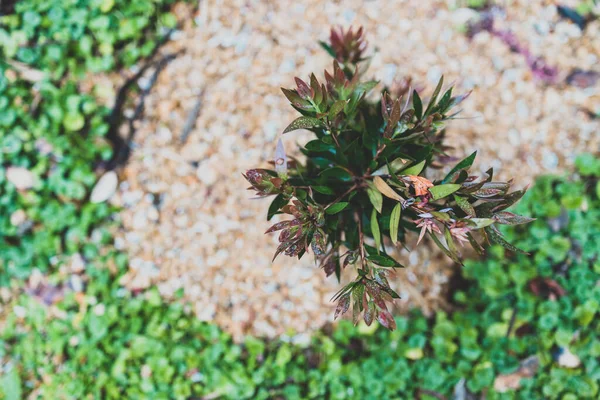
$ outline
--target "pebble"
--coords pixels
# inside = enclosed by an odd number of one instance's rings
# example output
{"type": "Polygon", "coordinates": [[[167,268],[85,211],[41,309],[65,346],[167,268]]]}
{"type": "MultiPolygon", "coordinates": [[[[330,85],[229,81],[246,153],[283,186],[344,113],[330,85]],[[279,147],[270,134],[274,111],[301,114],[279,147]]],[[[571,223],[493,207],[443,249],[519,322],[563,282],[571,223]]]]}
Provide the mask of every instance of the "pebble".
{"type": "Polygon", "coordinates": [[[106,308],[104,304],[102,303],[98,303],[100,304],[95,305],[93,311],[95,315],[99,316],[103,316],[106,310],[106,308]]]}
{"type": "Polygon", "coordinates": [[[210,186],[217,182],[218,176],[216,171],[211,165],[207,163],[202,163],[199,167],[196,174],[199,180],[203,183],[210,186]]]}
{"type": "Polygon", "coordinates": [[[21,225],[27,220],[27,216],[24,210],[20,209],[11,214],[10,219],[11,225],[17,227],[21,225]]]}
{"type": "Polygon", "coordinates": [[[26,317],[27,313],[27,310],[23,307],[18,305],[13,307],[13,312],[17,317],[22,319],[26,317]]]}
{"type": "Polygon", "coordinates": [[[75,274],[70,277],[69,281],[71,288],[74,292],[81,293],[84,289],[84,285],[82,280],[80,276],[75,274]]]}
{"type": "Polygon", "coordinates": [[[71,258],[69,268],[72,273],[80,273],[84,271],[86,265],[84,260],[81,254],[79,253],[75,253],[71,258]]]}
{"type": "Polygon", "coordinates": [[[90,196],[90,203],[100,203],[104,202],[108,200],[112,197],[116,190],[118,185],[118,179],[117,175],[115,171],[108,171],[99,179],[94,187],[90,196]]]}
{"type": "Polygon", "coordinates": [[[578,356],[574,354],[567,348],[560,348],[560,354],[558,357],[558,362],[559,366],[567,368],[576,368],[580,366],[581,362],[578,356]]]}
{"type": "Polygon", "coordinates": [[[454,25],[462,26],[466,25],[469,21],[480,18],[479,14],[476,10],[469,8],[459,8],[452,12],[451,19],[454,25]]]}
{"type": "Polygon", "coordinates": [[[35,179],[33,173],[28,170],[28,169],[20,167],[8,167],[6,171],[6,179],[10,182],[19,190],[26,190],[31,189],[34,185],[35,179]]]}

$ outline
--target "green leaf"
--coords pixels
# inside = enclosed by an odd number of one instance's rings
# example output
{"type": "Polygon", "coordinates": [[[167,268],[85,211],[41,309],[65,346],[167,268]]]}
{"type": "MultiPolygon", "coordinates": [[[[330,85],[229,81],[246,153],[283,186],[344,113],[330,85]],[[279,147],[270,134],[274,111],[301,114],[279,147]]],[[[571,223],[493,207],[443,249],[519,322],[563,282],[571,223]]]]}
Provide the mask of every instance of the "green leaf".
{"type": "Polygon", "coordinates": [[[71,131],[77,131],[81,130],[84,126],[85,122],[83,115],[77,112],[70,112],[65,115],[64,121],[63,119],[63,124],[66,130],[71,131]]]}
{"type": "Polygon", "coordinates": [[[327,195],[331,195],[335,194],[334,190],[326,186],[311,186],[312,189],[317,192],[323,194],[327,195]]]}
{"type": "Polygon", "coordinates": [[[318,139],[316,139],[306,143],[305,148],[310,151],[317,152],[327,152],[335,149],[334,145],[326,143],[318,139]]]}
{"type": "Polygon", "coordinates": [[[470,243],[473,248],[481,257],[482,254],[483,256],[485,252],[483,247],[477,241],[469,231],[466,235],[470,243]]]}
{"type": "Polygon", "coordinates": [[[578,156],[575,160],[575,164],[579,173],[585,176],[593,176],[600,177],[600,158],[590,153],[585,153],[578,156]]]}
{"type": "Polygon", "coordinates": [[[447,111],[450,105],[452,98],[452,87],[450,87],[444,94],[437,105],[436,106],[436,112],[443,114],[447,111]]]}
{"type": "Polygon", "coordinates": [[[477,151],[475,151],[469,156],[458,163],[446,176],[442,181],[443,184],[450,182],[460,170],[469,169],[472,165],[476,157],[477,151]]]}
{"type": "Polygon", "coordinates": [[[280,209],[288,203],[288,202],[282,194],[278,194],[272,202],[268,210],[267,219],[268,222],[272,217],[278,213],[280,209]]]}
{"type": "Polygon", "coordinates": [[[328,114],[328,118],[330,121],[334,119],[344,108],[348,101],[344,100],[337,100],[331,107],[328,114]]]}
{"type": "Polygon", "coordinates": [[[382,212],[383,197],[380,191],[376,188],[372,182],[368,182],[367,194],[371,203],[375,209],[376,210],[380,213],[382,212]]]}
{"type": "Polygon", "coordinates": [[[499,231],[498,231],[492,227],[488,227],[484,229],[487,234],[490,240],[491,241],[502,246],[508,250],[512,251],[512,252],[524,254],[529,254],[506,241],[499,231]]]}
{"type": "Polygon", "coordinates": [[[379,84],[379,81],[375,80],[370,80],[372,81],[368,81],[360,83],[357,87],[357,92],[362,93],[367,93],[379,84]]]}
{"type": "Polygon", "coordinates": [[[393,209],[391,213],[389,229],[390,231],[390,237],[393,244],[396,245],[397,243],[398,231],[401,215],[402,208],[399,202],[393,209]]]}
{"type": "Polygon", "coordinates": [[[283,132],[284,134],[294,130],[303,129],[309,129],[323,126],[322,121],[318,119],[313,117],[301,116],[295,120],[289,125],[288,125],[283,132]]]}
{"type": "Polygon", "coordinates": [[[453,197],[457,204],[461,209],[463,211],[469,216],[474,217],[476,216],[475,210],[471,204],[466,198],[455,195],[453,197]]]}
{"type": "Polygon", "coordinates": [[[342,168],[338,167],[334,167],[325,170],[321,172],[320,177],[323,178],[332,178],[343,181],[348,181],[352,180],[352,175],[346,170],[342,168]]]}
{"type": "Polygon", "coordinates": [[[373,237],[376,243],[376,247],[378,254],[381,247],[381,238],[379,226],[377,219],[377,212],[374,208],[371,215],[371,232],[372,230],[373,237]]]}
{"type": "Polygon", "coordinates": [[[444,78],[443,75],[442,75],[432,95],[427,108],[424,115],[428,115],[430,110],[432,110],[434,105],[435,105],[437,98],[440,92],[443,85],[444,78]]]}
{"type": "Polygon", "coordinates": [[[422,116],[423,110],[422,102],[417,91],[413,89],[413,107],[415,111],[415,115],[418,121],[419,120],[420,120],[422,116]]]}
{"type": "Polygon", "coordinates": [[[471,218],[467,220],[475,224],[475,228],[478,229],[486,228],[486,227],[490,226],[496,222],[494,219],[488,218],[471,218]]]}
{"type": "Polygon", "coordinates": [[[456,258],[460,258],[458,256],[458,252],[451,233],[450,229],[446,226],[444,226],[444,235],[448,249],[449,251],[453,253],[456,258]]]}
{"type": "Polygon", "coordinates": [[[375,264],[383,267],[396,268],[404,268],[404,266],[398,262],[388,255],[384,254],[374,254],[376,255],[371,255],[367,257],[367,259],[375,264]]]}
{"type": "Polygon", "coordinates": [[[327,214],[332,215],[340,212],[343,210],[347,207],[349,203],[347,202],[338,202],[328,207],[325,211],[327,214]]]}
{"type": "Polygon", "coordinates": [[[458,257],[457,255],[444,246],[436,235],[432,232],[430,232],[429,235],[434,241],[439,248],[449,257],[455,262],[461,265],[463,265],[462,261],[458,257]]]}
{"type": "Polygon", "coordinates": [[[497,212],[493,217],[501,224],[512,225],[516,225],[523,224],[531,222],[535,220],[535,218],[531,218],[514,214],[510,212],[497,212]]]}
{"type": "Polygon", "coordinates": [[[422,161],[407,168],[398,173],[398,174],[405,175],[419,175],[422,171],[425,165],[426,161],[427,160],[422,160],[422,161]]]}
{"type": "Polygon", "coordinates": [[[336,56],[335,52],[331,47],[330,45],[325,42],[321,41],[319,41],[320,46],[328,53],[331,57],[336,58],[336,56]]]}
{"type": "Polygon", "coordinates": [[[441,185],[435,186],[428,189],[432,195],[434,200],[441,199],[455,192],[461,188],[461,184],[443,184],[441,185]]]}

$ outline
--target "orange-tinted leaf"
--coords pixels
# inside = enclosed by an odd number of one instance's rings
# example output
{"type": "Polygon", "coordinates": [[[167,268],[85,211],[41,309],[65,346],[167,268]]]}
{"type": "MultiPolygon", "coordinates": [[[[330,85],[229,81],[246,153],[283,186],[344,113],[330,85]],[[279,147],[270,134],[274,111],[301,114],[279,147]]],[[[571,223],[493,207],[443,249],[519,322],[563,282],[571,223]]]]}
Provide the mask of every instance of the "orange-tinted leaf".
{"type": "Polygon", "coordinates": [[[428,195],[428,188],[433,187],[433,183],[427,179],[423,177],[415,175],[408,175],[408,177],[412,183],[413,187],[415,191],[415,195],[417,196],[428,195]]]}

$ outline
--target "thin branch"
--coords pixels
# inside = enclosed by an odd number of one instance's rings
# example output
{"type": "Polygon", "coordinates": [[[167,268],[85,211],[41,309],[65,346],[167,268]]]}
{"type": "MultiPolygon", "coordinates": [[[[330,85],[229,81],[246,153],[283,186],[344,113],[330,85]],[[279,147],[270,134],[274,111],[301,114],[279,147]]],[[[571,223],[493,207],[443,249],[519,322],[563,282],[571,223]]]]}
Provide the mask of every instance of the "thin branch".
{"type": "Polygon", "coordinates": [[[341,149],[341,145],[340,145],[336,135],[335,135],[333,130],[330,130],[331,134],[332,137],[337,147],[341,149]]]}
{"type": "Polygon", "coordinates": [[[347,195],[357,188],[359,187],[357,186],[359,185],[355,184],[354,185],[341,195],[332,202],[328,204],[325,208],[326,209],[340,201],[347,195]]]}
{"type": "Polygon", "coordinates": [[[177,51],[177,52],[169,54],[156,61],[150,62],[141,67],[139,71],[134,76],[127,80],[119,90],[113,109],[109,118],[109,130],[107,134],[107,138],[113,145],[114,152],[112,160],[109,163],[108,169],[114,169],[126,163],[131,153],[131,147],[136,131],[135,126],[135,122],[143,117],[145,105],[145,100],[157,80],[159,75],[166,66],[170,62],[184,51],[177,51]],[[118,133],[128,92],[133,86],[151,67],[155,68],[145,88],[141,90],[139,100],[137,103],[132,117],[127,119],[129,130],[127,138],[123,139],[118,133]]]}
{"type": "MultiPolygon", "coordinates": [[[[375,162],[384,150],[386,148],[386,144],[383,144],[383,145],[379,147],[373,159],[375,162]]],[[[366,172],[366,175],[368,175],[372,172],[372,168],[369,167],[366,172]]]]}
{"type": "Polygon", "coordinates": [[[359,236],[359,250],[361,258],[362,265],[364,266],[366,260],[364,246],[364,235],[362,225],[362,221],[361,217],[358,212],[355,212],[355,216],[357,220],[358,224],[359,236]]]}
{"type": "Polygon", "coordinates": [[[180,137],[180,144],[185,144],[189,135],[193,129],[195,125],[201,109],[203,96],[204,94],[204,90],[200,90],[197,96],[196,101],[185,122],[185,124],[180,137]]]}

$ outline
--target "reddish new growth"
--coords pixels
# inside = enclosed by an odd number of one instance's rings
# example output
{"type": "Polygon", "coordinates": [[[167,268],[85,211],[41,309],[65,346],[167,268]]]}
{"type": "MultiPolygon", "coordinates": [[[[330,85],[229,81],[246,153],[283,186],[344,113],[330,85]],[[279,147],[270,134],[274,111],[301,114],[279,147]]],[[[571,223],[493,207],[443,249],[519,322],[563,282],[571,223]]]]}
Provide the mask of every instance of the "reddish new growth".
{"type": "Polygon", "coordinates": [[[395,246],[407,246],[413,234],[418,243],[427,236],[454,261],[461,263],[459,246],[468,243],[481,253],[484,245],[475,236],[480,236],[484,243],[493,242],[501,244],[512,251],[519,251],[504,240],[495,225],[525,223],[531,220],[505,211],[524,194],[525,190],[510,192],[511,182],[494,182],[492,169],[479,178],[467,173],[475,158],[475,152],[450,168],[445,176],[431,172],[454,158],[446,153],[449,148],[443,144],[445,124],[457,114],[454,108],[467,98],[468,94],[454,96],[452,87],[444,89],[442,78],[425,103],[418,91],[404,86],[395,91],[383,87],[374,102],[366,95],[378,86],[378,82],[364,79],[368,62],[362,29],[354,30],[333,29],[330,36],[332,43],[321,45],[334,57],[333,70],[324,72],[324,84],[312,73],[307,81],[296,77],[294,89],[281,89],[291,104],[301,115],[286,128],[283,133],[306,128],[316,136],[300,149],[302,160],[287,157],[279,141],[272,169],[253,169],[244,175],[259,196],[275,196],[268,211],[268,220],[278,213],[292,217],[272,226],[266,233],[279,232],[279,245],[275,253],[299,258],[310,251],[327,276],[335,274],[339,279],[343,271],[352,270],[356,277],[333,297],[338,302],[335,317],[352,308],[353,318],[357,323],[361,316],[367,325],[376,320],[392,330],[396,324],[387,304],[400,296],[390,288],[388,277],[393,269],[404,267],[390,255],[395,246]]]}

